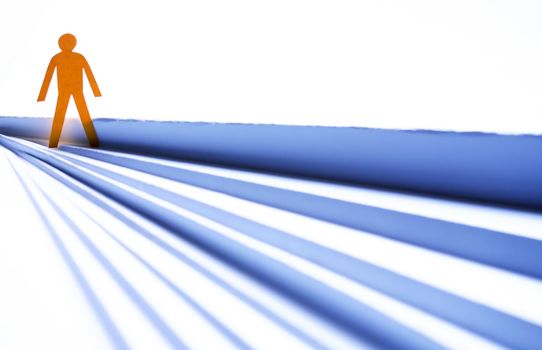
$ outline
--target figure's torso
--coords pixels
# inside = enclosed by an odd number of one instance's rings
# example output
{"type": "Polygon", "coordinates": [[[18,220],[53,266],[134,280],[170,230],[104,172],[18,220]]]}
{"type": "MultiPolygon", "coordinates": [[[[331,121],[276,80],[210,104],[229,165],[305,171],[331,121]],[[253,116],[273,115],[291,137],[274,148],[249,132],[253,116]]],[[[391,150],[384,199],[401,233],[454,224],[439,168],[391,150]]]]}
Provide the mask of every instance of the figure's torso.
{"type": "Polygon", "coordinates": [[[82,91],[83,85],[83,70],[85,59],[83,55],[73,52],[61,52],[54,56],[57,72],[57,80],[59,93],[70,93],[82,91]]]}

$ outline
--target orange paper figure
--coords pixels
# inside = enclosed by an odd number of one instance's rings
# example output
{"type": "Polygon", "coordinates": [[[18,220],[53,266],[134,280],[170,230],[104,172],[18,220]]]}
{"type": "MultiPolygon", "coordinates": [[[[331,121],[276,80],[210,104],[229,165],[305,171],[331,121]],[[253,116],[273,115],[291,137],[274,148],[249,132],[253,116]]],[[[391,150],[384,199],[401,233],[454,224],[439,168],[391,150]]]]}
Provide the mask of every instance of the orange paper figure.
{"type": "Polygon", "coordinates": [[[83,69],[85,72],[93,92],[94,96],[99,97],[101,93],[96,82],[89,65],[83,55],[72,51],[76,45],[76,39],[74,35],[70,34],[65,34],[60,37],[58,42],[59,46],[62,51],[54,56],[49,63],[37,101],[44,101],[55,69],[57,70],[58,97],[49,143],[50,148],[57,147],[70,97],[73,96],[82,124],[91,147],[98,147],[99,143],[87,106],[83,93],[83,69]]]}

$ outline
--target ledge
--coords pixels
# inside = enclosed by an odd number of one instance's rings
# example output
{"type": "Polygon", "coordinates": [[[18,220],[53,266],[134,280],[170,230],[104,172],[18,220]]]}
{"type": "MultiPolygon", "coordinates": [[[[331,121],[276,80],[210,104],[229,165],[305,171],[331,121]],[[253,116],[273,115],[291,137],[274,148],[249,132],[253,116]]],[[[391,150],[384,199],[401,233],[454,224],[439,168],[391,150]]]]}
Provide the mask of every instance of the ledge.
{"type": "MultiPolygon", "coordinates": [[[[168,122],[104,119],[96,119],[95,126],[103,148],[181,159],[185,159],[344,182],[357,183],[502,204],[542,209],[542,136],[528,135],[504,135],[477,133],[390,130],[338,127],[168,122]]],[[[29,138],[48,138],[51,119],[40,118],[1,117],[0,122],[0,134],[29,138]]],[[[84,134],[77,120],[67,119],[61,142],[85,142],[84,134]]]]}

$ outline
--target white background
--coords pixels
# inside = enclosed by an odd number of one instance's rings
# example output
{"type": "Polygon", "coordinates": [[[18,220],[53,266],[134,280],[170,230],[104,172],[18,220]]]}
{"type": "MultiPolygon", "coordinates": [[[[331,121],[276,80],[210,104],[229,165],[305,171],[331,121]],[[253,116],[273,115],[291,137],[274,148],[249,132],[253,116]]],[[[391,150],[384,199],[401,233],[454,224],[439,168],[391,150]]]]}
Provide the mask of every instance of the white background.
{"type": "MultiPolygon", "coordinates": [[[[492,131],[511,133],[542,133],[542,2],[538,0],[462,0],[448,1],[426,0],[221,0],[131,1],[20,0],[0,2],[0,115],[52,117],[57,89],[53,82],[46,103],[35,103],[49,58],[58,51],[57,40],[62,33],[74,33],[78,39],[77,51],[87,56],[103,94],[103,98],[95,99],[88,88],[87,97],[93,117],[257,123],[299,124],[492,131]]],[[[77,117],[72,105],[68,116],[77,117]]]]}

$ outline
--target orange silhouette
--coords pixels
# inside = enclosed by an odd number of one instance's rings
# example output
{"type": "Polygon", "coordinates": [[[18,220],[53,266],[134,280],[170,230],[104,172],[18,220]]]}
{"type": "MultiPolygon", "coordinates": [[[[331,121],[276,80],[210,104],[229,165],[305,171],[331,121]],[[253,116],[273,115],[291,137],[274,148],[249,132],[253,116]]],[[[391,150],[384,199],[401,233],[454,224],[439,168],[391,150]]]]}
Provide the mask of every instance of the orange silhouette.
{"type": "Polygon", "coordinates": [[[49,63],[37,101],[44,101],[51,81],[54,70],[57,69],[58,96],[49,143],[50,148],[57,147],[70,97],[73,96],[80,118],[88,140],[91,147],[98,147],[99,143],[87,106],[83,93],[83,69],[86,74],[95,97],[101,96],[101,93],[96,82],[89,65],[83,55],[72,51],[76,45],[76,39],[74,35],[70,34],[65,34],[60,37],[58,42],[59,46],[62,51],[54,56],[49,63]]]}

